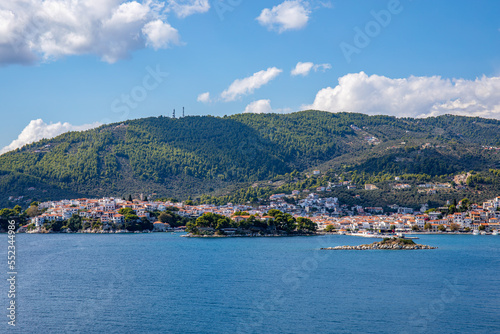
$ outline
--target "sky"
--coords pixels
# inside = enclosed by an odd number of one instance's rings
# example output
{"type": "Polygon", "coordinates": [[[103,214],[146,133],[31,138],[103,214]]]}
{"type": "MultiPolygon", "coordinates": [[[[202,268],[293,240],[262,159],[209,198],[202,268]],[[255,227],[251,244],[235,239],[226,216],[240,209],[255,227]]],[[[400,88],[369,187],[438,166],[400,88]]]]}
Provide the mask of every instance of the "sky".
{"type": "Polygon", "coordinates": [[[158,115],[171,116],[174,108],[178,118],[185,107],[185,116],[202,115],[222,116],[245,112],[262,113],[286,113],[309,109],[337,112],[344,111],[391,115],[399,117],[425,117],[449,114],[476,116],[500,119],[500,1],[375,0],[371,1],[299,0],[276,1],[242,0],[150,0],[138,1],[100,0],[0,0],[0,111],[4,119],[0,139],[0,154],[43,138],[49,138],[67,131],[80,131],[104,124],[158,115]]]}

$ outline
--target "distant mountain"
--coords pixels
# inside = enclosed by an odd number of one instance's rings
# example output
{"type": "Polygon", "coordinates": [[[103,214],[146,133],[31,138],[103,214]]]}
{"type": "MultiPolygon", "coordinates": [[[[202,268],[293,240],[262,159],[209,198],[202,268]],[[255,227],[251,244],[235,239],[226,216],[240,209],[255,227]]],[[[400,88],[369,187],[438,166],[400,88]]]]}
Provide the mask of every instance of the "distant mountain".
{"type": "Polygon", "coordinates": [[[373,175],[381,173],[395,175],[411,173],[436,176],[472,170],[480,171],[499,167],[498,151],[484,150],[482,146],[500,146],[500,120],[452,116],[444,116],[422,119],[400,118],[349,113],[332,113],[317,111],[304,111],[290,114],[241,114],[225,117],[146,118],[106,125],[88,131],[66,133],[55,138],[40,141],[0,156],[0,204],[9,205],[9,198],[42,199],[83,196],[123,196],[153,193],[160,197],[195,198],[203,194],[222,194],[230,190],[245,188],[256,182],[271,180],[293,172],[302,172],[314,169],[352,171],[373,175]]]}

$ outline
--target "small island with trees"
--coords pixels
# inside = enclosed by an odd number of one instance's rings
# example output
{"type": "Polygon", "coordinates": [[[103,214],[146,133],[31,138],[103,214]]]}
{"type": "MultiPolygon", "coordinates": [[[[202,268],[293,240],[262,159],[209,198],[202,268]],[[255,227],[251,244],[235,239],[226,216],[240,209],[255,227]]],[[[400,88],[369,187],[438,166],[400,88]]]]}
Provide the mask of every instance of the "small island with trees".
{"type": "Polygon", "coordinates": [[[186,232],[188,232],[188,237],[247,237],[282,236],[316,235],[317,224],[308,218],[300,217],[296,218],[288,213],[284,213],[275,209],[270,209],[266,216],[260,217],[248,214],[247,212],[237,212],[230,218],[225,216],[212,213],[205,213],[193,222],[189,222],[186,227],[186,232]]]}
{"type": "Polygon", "coordinates": [[[416,244],[413,240],[409,239],[401,238],[384,238],[382,241],[369,244],[354,246],[340,246],[324,248],[320,248],[323,250],[415,250],[432,249],[436,249],[437,247],[428,246],[426,245],[416,244]]]}

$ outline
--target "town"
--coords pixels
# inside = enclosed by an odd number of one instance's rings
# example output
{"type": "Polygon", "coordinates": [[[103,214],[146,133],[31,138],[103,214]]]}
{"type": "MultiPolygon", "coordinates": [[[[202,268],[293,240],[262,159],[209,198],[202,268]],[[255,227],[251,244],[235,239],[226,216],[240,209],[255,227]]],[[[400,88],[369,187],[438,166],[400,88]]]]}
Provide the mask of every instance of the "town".
{"type": "MultiPolygon", "coordinates": [[[[317,193],[311,193],[291,205],[287,199],[298,194],[291,194],[276,194],[269,197],[269,204],[256,207],[248,205],[234,205],[230,203],[221,206],[209,205],[188,205],[182,202],[160,201],[151,201],[146,198],[131,200],[112,198],[90,199],[76,199],[35,203],[36,207],[31,207],[36,214],[31,217],[27,224],[20,227],[18,232],[38,233],[53,232],[52,226],[59,221],[60,232],[78,232],[64,223],[76,219],[85,222],[78,230],[82,232],[95,233],[107,233],[184,231],[186,222],[193,221],[206,214],[221,215],[237,223],[251,218],[258,221],[265,221],[274,218],[268,213],[272,211],[287,214],[296,218],[305,217],[315,223],[314,232],[358,233],[383,232],[406,233],[426,232],[431,233],[454,232],[481,234],[497,234],[500,229],[500,196],[479,204],[470,203],[467,199],[431,210],[424,204],[418,212],[411,208],[394,205],[387,208],[392,212],[384,212],[383,207],[364,207],[358,206],[350,207],[340,204],[337,198],[321,198],[317,193]],[[127,229],[127,223],[146,223],[143,228],[127,229]],[[178,217],[177,224],[171,223],[165,217],[172,219],[172,215],[178,217]]],[[[234,233],[235,229],[225,229],[234,233]]]]}

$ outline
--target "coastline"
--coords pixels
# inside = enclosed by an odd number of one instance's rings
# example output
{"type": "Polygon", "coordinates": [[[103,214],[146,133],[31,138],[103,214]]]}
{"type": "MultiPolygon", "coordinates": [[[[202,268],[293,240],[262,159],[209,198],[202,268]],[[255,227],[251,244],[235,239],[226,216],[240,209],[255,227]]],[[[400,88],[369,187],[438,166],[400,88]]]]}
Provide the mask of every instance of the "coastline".
{"type": "Polygon", "coordinates": [[[315,234],[294,234],[278,235],[280,234],[272,235],[197,235],[187,234],[181,235],[181,237],[192,238],[263,238],[267,237],[271,238],[288,237],[295,237],[308,236],[310,237],[323,235],[318,233],[313,233],[315,234]]]}

